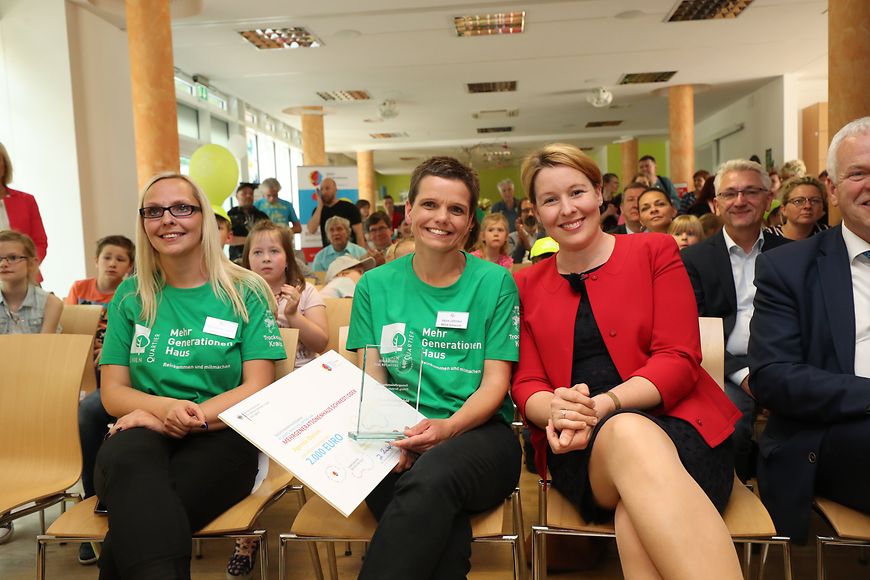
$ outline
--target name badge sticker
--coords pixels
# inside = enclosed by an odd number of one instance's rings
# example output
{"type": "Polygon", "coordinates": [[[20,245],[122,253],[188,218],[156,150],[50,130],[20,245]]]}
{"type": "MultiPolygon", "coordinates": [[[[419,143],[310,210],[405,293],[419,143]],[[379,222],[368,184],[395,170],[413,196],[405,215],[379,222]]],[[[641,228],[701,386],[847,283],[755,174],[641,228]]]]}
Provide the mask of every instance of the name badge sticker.
{"type": "Polygon", "coordinates": [[[467,329],[469,316],[469,312],[460,312],[441,311],[437,312],[436,325],[439,328],[462,329],[467,329]]]}
{"type": "Polygon", "coordinates": [[[208,316],[203,327],[203,332],[232,339],[236,338],[238,323],[236,322],[224,320],[208,316]]]}

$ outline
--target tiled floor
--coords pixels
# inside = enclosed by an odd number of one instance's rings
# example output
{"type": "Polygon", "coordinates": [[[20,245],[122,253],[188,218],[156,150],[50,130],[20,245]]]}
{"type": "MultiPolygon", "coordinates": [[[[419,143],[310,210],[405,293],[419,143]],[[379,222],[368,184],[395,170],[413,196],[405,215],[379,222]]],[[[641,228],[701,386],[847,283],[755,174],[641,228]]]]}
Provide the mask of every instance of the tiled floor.
{"type": "MultiPolygon", "coordinates": [[[[35,578],[36,545],[35,537],[39,532],[38,517],[33,515],[16,522],[15,536],[10,543],[0,546],[0,580],[22,580],[35,578]]],[[[475,545],[473,550],[472,571],[469,578],[473,580],[501,580],[511,578],[511,560],[507,547],[491,545],[475,545]]],[[[78,545],[51,545],[48,550],[47,580],[96,579],[98,574],[95,566],[81,566],[76,561],[78,545]]],[[[270,578],[277,578],[277,545],[275,539],[278,533],[287,530],[297,510],[296,498],[290,495],[271,507],[261,518],[261,523],[270,532],[270,578]]],[[[232,547],[228,541],[219,540],[203,543],[203,559],[194,561],[192,567],[194,579],[209,580],[224,579],[224,565],[232,547]]],[[[828,580],[870,579],[870,567],[859,563],[859,549],[835,548],[830,550],[828,580]]],[[[622,578],[615,549],[610,547],[602,563],[592,571],[551,574],[549,578],[600,580],[622,578]]],[[[794,580],[809,580],[815,577],[815,545],[793,547],[794,580]]],[[[301,545],[291,545],[288,567],[290,580],[308,580],[314,578],[307,552],[301,545]]],[[[530,526],[537,514],[536,491],[536,477],[524,472],[521,483],[526,526],[530,526]]],[[[358,569],[363,548],[361,544],[354,544],[352,556],[345,557],[340,552],[338,559],[341,578],[354,578],[358,569]]],[[[778,548],[772,547],[765,577],[769,579],[783,579],[781,554],[778,548]]],[[[813,522],[813,533],[827,533],[829,528],[816,517],[813,522]]],[[[57,508],[53,508],[46,517],[49,522],[58,514],[57,508]]],[[[701,571],[697,578],[706,578],[701,571]]]]}

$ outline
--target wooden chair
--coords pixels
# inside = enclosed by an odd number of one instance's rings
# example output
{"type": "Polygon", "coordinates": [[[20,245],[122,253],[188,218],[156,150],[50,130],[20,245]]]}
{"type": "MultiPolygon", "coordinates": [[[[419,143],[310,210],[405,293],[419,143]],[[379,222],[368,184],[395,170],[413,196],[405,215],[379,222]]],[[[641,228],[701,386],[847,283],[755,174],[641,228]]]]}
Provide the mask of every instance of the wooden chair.
{"type": "Polygon", "coordinates": [[[0,367],[3,371],[3,380],[0,386],[0,422],[3,426],[3,435],[0,439],[0,525],[35,512],[40,512],[41,530],[45,530],[43,510],[68,498],[67,489],[77,482],[81,474],[82,460],[78,434],[78,401],[83,369],[90,361],[92,336],[72,335],[34,334],[32,335],[0,335],[0,367]]]}
{"type": "Polygon", "coordinates": [[[825,580],[826,574],[824,557],[825,553],[824,546],[831,545],[860,547],[864,549],[870,546],[870,515],[852,509],[825,498],[817,497],[814,503],[816,509],[832,526],[836,536],[817,536],[817,580],[825,580]]]}
{"type": "Polygon", "coordinates": [[[349,326],[353,300],[348,298],[325,298],[324,302],[326,306],[326,310],[328,323],[328,342],[325,351],[332,350],[339,352],[340,332],[341,327],[349,326]]]}
{"type": "Polygon", "coordinates": [[[322,287],[325,283],[326,272],[322,271],[314,271],[313,276],[315,279],[315,285],[318,285],[322,287]]]}
{"type": "MultiPolygon", "coordinates": [[[[93,341],[99,324],[103,306],[95,305],[69,305],[65,304],[61,316],[60,322],[62,329],[62,334],[70,334],[90,336],[93,350],[93,341]]],[[[84,370],[80,389],[87,394],[97,389],[96,370],[93,364],[86,364],[84,370]]]]}
{"type": "MultiPolygon", "coordinates": [[[[766,548],[771,544],[782,545],[783,551],[785,578],[791,580],[792,575],[789,538],[778,536],[772,520],[758,497],[745,487],[735,475],[731,496],[722,517],[734,542],[744,544],[744,576],[748,579],[751,567],[751,544],[761,544],[765,547],[760,572],[761,576],[766,558],[766,548]]],[[[541,480],[539,486],[539,525],[532,527],[532,580],[540,580],[546,576],[546,552],[545,539],[547,535],[578,536],[616,538],[613,524],[592,524],[585,521],[575,507],[559,492],[541,480]]],[[[701,337],[702,359],[701,365],[720,386],[724,386],[724,337],[721,318],[699,318],[701,337]]]]}
{"type": "MultiPolygon", "coordinates": [[[[347,519],[318,496],[313,496],[298,513],[289,533],[279,535],[279,580],[286,580],[286,551],[288,542],[298,541],[313,545],[318,541],[329,543],[331,547],[327,551],[331,580],[338,580],[337,564],[333,547],[335,543],[348,542],[370,542],[377,526],[377,521],[364,502],[347,519]]],[[[506,543],[511,546],[513,561],[513,576],[515,580],[519,579],[525,569],[525,553],[520,543],[523,527],[520,491],[517,487],[503,505],[472,517],[472,543],[506,543]],[[502,528],[506,509],[510,509],[512,514],[512,534],[503,534],[502,528]]],[[[314,572],[321,578],[318,561],[314,572]]]]}
{"type": "Polygon", "coordinates": [[[533,265],[533,263],[529,262],[522,262],[520,263],[516,263],[512,264],[511,269],[511,273],[515,273],[527,267],[529,267],[533,265]]]}
{"type": "MultiPolygon", "coordinates": [[[[299,492],[300,507],[305,503],[304,491],[301,485],[292,485],[293,476],[279,465],[270,460],[268,475],[258,488],[241,501],[194,534],[194,540],[225,538],[233,539],[252,538],[260,540],[259,549],[261,578],[268,578],[268,552],[266,530],[254,528],[255,521],[267,507],[282,497],[288,491],[299,492]]],[[[37,580],[45,578],[46,546],[51,543],[78,542],[102,542],[108,530],[108,518],[92,513],[97,499],[92,497],[75,505],[55,521],[43,535],[38,536],[37,580]]],[[[288,360],[276,365],[276,379],[293,370],[298,340],[298,329],[285,329],[280,329],[288,360]]],[[[319,563],[316,548],[310,556],[319,563]]]]}

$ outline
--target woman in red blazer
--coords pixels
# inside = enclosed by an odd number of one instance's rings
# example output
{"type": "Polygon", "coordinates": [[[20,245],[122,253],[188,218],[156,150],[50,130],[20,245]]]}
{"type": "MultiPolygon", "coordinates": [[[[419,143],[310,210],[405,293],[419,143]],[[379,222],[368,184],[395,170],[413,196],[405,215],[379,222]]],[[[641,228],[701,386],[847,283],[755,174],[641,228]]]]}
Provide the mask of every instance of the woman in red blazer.
{"type": "Polygon", "coordinates": [[[34,242],[37,252],[37,256],[40,263],[44,260],[47,250],[47,239],[39,210],[35,199],[32,195],[9,188],[8,184],[12,181],[13,172],[12,163],[4,146],[0,142],[0,195],[0,199],[4,206],[9,225],[8,229],[14,230],[28,235],[34,242]]]}
{"type": "Polygon", "coordinates": [[[710,578],[740,578],[738,558],[719,512],[726,506],[733,482],[733,454],[729,437],[739,413],[700,364],[700,343],[697,314],[692,289],[673,238],[661,234],[609,235],[600,230],[601,174],[594,162],[574,146],[555,144],[530,155],[523,164],[522,179],[539,220],[560,246],[559,254],[517,273],[522,313],[519,360],[513,380],[512,396],[532,430],[536,464],[541,475],[549,468],[553,485],[578,507],[587,521],[602,521],[613,517],[625,577],[710,578]]]}

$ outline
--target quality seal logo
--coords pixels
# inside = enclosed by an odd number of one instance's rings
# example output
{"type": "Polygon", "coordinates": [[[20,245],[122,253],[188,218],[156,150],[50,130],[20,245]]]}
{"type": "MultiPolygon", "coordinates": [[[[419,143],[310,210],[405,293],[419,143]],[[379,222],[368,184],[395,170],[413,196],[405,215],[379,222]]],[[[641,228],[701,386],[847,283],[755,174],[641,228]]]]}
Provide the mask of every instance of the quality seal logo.
{"type": "Polygon", "coordinates": [[[150,343],[150,338],[151,328],[135,324],[135,333],[132,342],[130,352],[132,354],[144,354],[146,348],[150,343]]]}
{"type": "Polygon", "coordinates": [[[387,354],[401,351],[406,341],[405,332],[406,327],[405,323],[396,323],[382,326],[382,332],[380,342],[380,350],[381,354],[387,354]]]}

